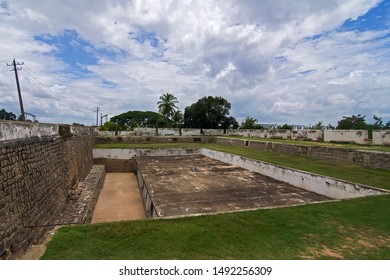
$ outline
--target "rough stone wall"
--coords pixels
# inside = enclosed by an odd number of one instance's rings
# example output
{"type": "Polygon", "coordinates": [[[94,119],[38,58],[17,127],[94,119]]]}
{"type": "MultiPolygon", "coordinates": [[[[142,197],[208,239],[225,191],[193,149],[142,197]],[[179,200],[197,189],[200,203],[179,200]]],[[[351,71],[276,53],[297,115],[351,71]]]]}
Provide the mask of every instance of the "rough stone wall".
{"type": "Polygon", "coordinates": [[[367,151],[351,149],[335,148],[331,147],[309,146],[283,143],[255,141],[217,137],[215,142],[218,144],[235,147],[245,147],[267,151],[279,152],[293,154],[300,154],[318,159],[328,160],[331,161],[349,164],[353,164],[385,169],[390,169],[390,153],[382,152],[367,151]]]}
{"type": "Polygon", "coordinates": [[[38,241],[47,231],[46,225],[53,223],[67,201],[67,195],[71,189],[75,187],[79,181],[84,179],[93,165],[92,150],[94,143],[94,135],[87,132],[85,135],[73,135],[69,126],[59,126],[58,134],[54,135],[0,141],[0,176],[1,180],[0,191],[0,259],[11,259],[19,257],[30,245],[38,241]]]}
{"type": "Polygon", "coordinates": [[[95,158],[94,161],[95,164],[105,165],[106,172],[130,172],[135,173],[137,169],[136,159],[125,159],[105,158],[95,158]]]}

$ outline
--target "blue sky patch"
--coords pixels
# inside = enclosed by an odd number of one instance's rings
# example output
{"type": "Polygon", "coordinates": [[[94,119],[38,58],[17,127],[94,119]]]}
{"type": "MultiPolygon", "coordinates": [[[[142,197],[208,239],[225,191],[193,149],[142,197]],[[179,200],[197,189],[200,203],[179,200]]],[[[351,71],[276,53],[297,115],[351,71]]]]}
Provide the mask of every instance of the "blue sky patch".
{"type": "Polygon", "coordinates": [[[362,32],[370,30],[387,30],[390,26],[390,1],[386,0],[370,10],[365,14],[359,17],[355,20],[350,19],[345,22],[339,29],[341,31],[358,31],[362,32]]]}
{"type": "MultiPolygon", "coordinates": [[[[49,45],[55,46],[56,49],[53,54],[57,58],[61,60],[69,66],[69,72],[74,72],[74,73],[87,75],[92,73],[85,67],[89,65],[97,65],[100,58],[104,57],[106,58],[113,59],[116,57],[117,53],[106,48],[96,48],[87,41],[81,38],[75,30],[65,30],[62,35],[56,36],[49,34],[45,34],[33,37],[35,40],[43,42],[49,45]]],[[[118,55],[122,55],[121,51],[118,55]]]]}
{"type": "Polygon", "coordinates": [[[107,80],[103,80],[102,82],[102,86],[108,88],[116,88],[117,86],[117,84],[109,81],[107,80]]]}
{"type": "Polygon", "coordinates": [[[129,33],[130,36],[134,39],[143,44],[146,42],[149,42],[152,47],[157,48],[159,47],[160,38],[157,36],[155,32],[149,32],[143,29],[144,28],[139,28],[136,34],[132,33],[129,33]]]}

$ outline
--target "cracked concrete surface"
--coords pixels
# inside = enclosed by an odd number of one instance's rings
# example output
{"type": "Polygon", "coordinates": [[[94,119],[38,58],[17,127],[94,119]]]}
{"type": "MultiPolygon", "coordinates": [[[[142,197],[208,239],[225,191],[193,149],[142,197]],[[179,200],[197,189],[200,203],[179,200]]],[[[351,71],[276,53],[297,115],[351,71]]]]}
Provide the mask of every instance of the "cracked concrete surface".
{"type": "Polygon", "coordinates": [[[228,164],[200,155],[181,156],[143,157],[138,159],[138,163],[151,194],[155,208],[160,217],[164,217],[223,212],[272,207],[277,207],[309,203],[330,200],[328,197],[304,190],[248,170],[228,164]]]}

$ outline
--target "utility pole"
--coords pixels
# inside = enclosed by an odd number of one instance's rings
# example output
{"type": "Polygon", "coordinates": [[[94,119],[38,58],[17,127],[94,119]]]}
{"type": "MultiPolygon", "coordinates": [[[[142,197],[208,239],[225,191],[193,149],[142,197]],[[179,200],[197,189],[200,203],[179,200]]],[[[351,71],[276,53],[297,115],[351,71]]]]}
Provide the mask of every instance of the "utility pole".
{"type": "Polygon", "coordinates": [[[97,105],[96,109],[97,110],[93,112],[96,112],[96,126],[99,126],[99,121],[98,123],[99,115],[99,108],[97,105]]]}
{"type": "Polygon", "coordinates": [[[24,121],[25,121],[25,114],[23,106],[23,102],[21,92],[18,75],[18,73],[17,71],[22,69],[21,67],[17,67],[17,66],[24,65],[24,62],[20,63],[17,63],[14,57],[12,65],[7,63],[7,66],[13,66],[14,69],[10,71],[14,71],[15,72],[15,76],[17,87],[18,92],[19,100],[21,115],[21,120],[24,121]]]}
{"type": "Polygon", "coordinates": [[[100,120],[100,124],[102,127],[102,120],[103,118],[108,116],[108,114],[103,115],[101,112],[100,120]]]}

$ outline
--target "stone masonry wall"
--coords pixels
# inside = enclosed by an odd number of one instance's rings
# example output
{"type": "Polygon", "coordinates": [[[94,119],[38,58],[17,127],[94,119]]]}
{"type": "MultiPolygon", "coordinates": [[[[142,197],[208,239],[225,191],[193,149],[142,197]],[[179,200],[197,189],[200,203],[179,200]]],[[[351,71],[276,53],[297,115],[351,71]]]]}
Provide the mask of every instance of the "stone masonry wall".
{"type": "Polygon", "coordinates": [[[244,147],[262,150],[294,154],[300,154],[314,158],[349,164],[355,164],[377,168],[388,169],[390,170],[390,153],[349,149],[328,147],[312,146],[292,144],[260,141],[254,141],[238,139],[217,137],[216,140],[217,144],[236,147],[244,147]]]}
{"type": "Polygon", "coordinates": [[[80,135],[72,134],[71,127],[59,125],[56,134],[47,136],[43,135],[24,138],[0,141],[0,176],[1,180],[0,189],[0,259],[13,259],[19,257],[30,245],[35,243],[46,233],[48,225],[54,222],[66,203],[68,192],[85,178],[93,165],[92,150],[94,143],[94,135],[88,132],[80,133],[80,135]]]}

